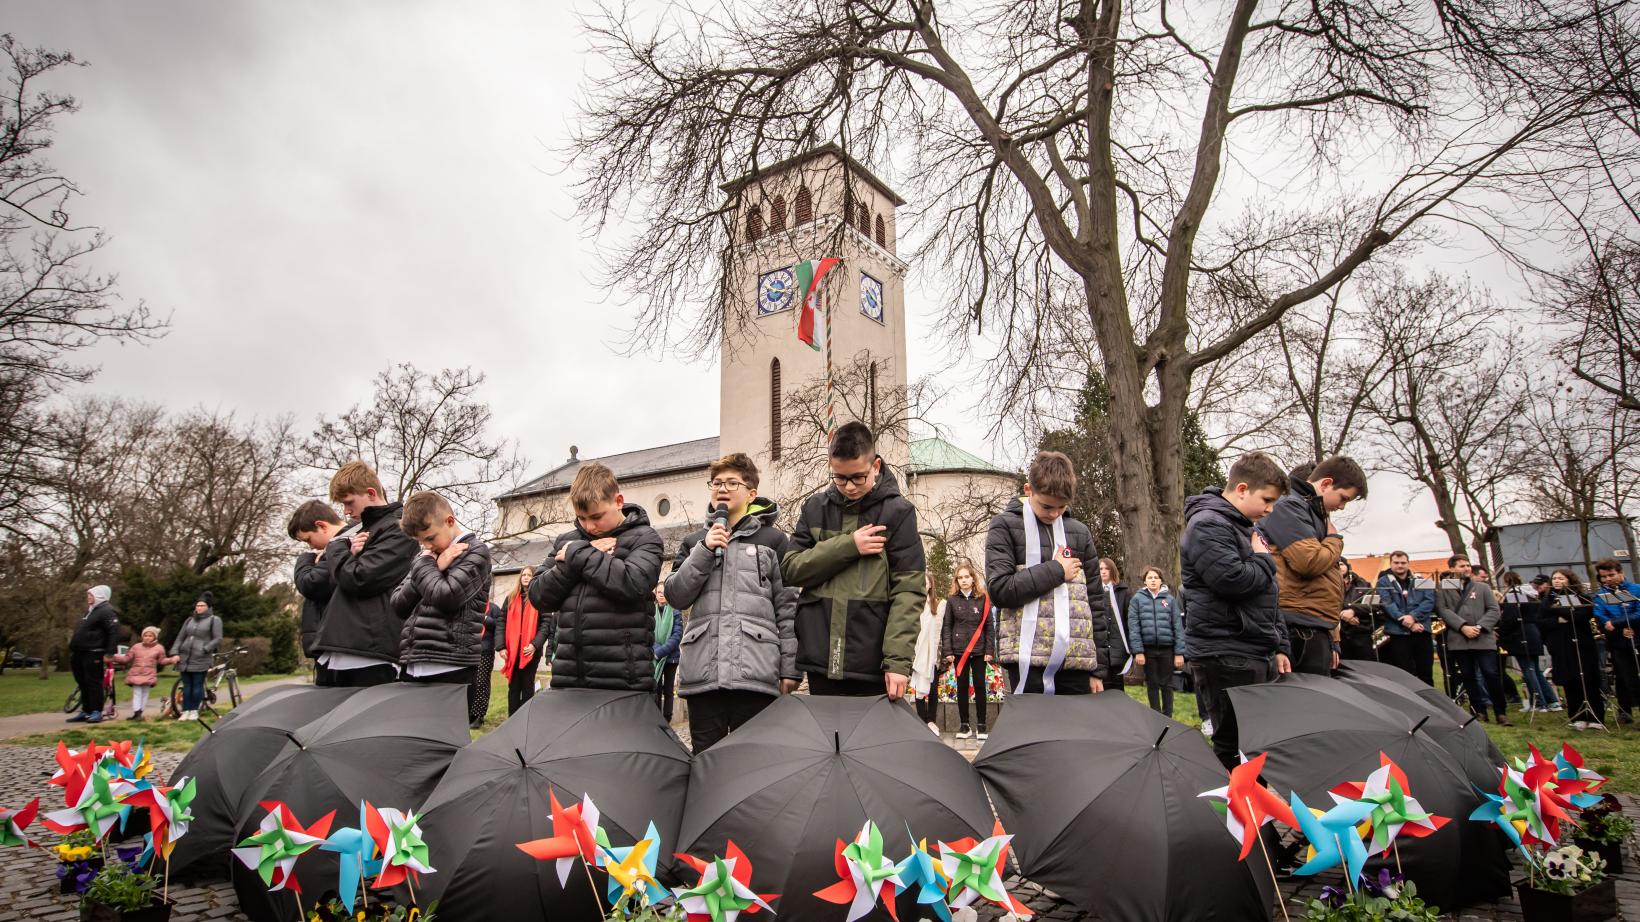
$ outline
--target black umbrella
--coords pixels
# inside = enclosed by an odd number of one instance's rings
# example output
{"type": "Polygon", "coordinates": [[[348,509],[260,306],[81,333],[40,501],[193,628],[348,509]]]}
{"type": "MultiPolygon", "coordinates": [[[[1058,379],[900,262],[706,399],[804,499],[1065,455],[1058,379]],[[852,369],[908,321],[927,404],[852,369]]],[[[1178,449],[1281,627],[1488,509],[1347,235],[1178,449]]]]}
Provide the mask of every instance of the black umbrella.
{"type": "MultiPolygon", "coordinates": [[[[1380,752],[1388,756],[1406,773],[1411,793],[1428,812],[1451,819],[1442,829],[1424,838],[1401,837],[1398,849],[1402,869],[1428,901],[1450,911],[1508,893],[1510,866],[1502,838],[1490,827],[1467,820],[1481,798],[1470,784],[1464,768],[1425,728],[1432,718],[1414,718],[1380,704],[1353,687],[1332,678],[1293,673],[1273,683],[1231,689],[1230,696],[1238,717],[1240,745],[1247,754],[1269,753],[1263,775],[1278,794],[1300,793],[1307,805],[1325,807],[1333,803],[1326,793],[1341,783],[1364,780],[1380,766],[1380,752]]],[[[1392,856],[1370,860],[1368,868],[1396,867],[1392,856]]]]}
{"type": "MultiPolygon", "coordinates": [[[[694,760],[678,849],[702,858],[723,854],[731,838],[753,863],[752,890],[780,895],[773,905],[780,920],[838,922],[845,908],[815,898],[813,894],[839,881],[834,859],[837,840],[852,841],[869,818],[881,829],[887,856],[898,861],[913,848],[907,830],[934,848],[936,842],[990,836],[995,821],[979,778],[965,758],[933,736],[907,705],[878,698],[793,696],[785,696],[694,760]]],[[[901,895],[902,918],[913,918],[915,893],[901,895]]],[[[889,918],[879,905],[867,919],[889,918]]]]}
{"type": "Polygon", "coordinates": [[[324,688],[289,686],[263,692],[230,712],[196,743],[169,778],[173,781],[186,777],[196,777],[196,796],[191,808],[193,817],[188,834],[177,841],[171,860],[173,873],[197,864],[198,870],[228,874],[229,849],[238,843],[235,833],[242,794],[283,749],[291,745],[289,734],[327,713],[352,696],[358,689],[324,688]]]}
{"type": "Polygon", "coordinates": [[[1015,836],[1011,845],[1023,875],[1103,918],[1127,920],[1247,920],[1268,918],[1275,896],[1270,872],[1257,855],[1243,863],[1223,819],[1199,793],[1225,786],[1228,776],[1200,734],[1117,692],[1090,696],[1015,696],[975,763],[1006,830],[1015,836]]]}
{"type": "MultiPolygon", "coordinates": [[[[243,794],[234,834],[234,844],[255,833],[267,811],[260,804],[277,800],[289,806],[294,817],[306,828],[334,809],[337,817],[332,829],[357,825],[360,800],[376,806],[418,811],[443,775],[454,754],[469,743],[465,685],[396,683],[358,690],[323,715],[291,733],[287,743],[243,794]]],[[[242,910],[253,920],[290,919],[292,902],[289,894],[269,894],[254,870],[232,860],[232,877],[242,910]]],[[[294,874],[307,892],[306,905],[337,884],[337,854],[315,849],[299,859],[294,874]]]]}
{"type": "Polygon", "coordinates": [[[584,689],[550,689],[537,695],[495,730],[459,753],[426,803],[422,826],[436,874],[423,878],[422,901],[439,900],[439,915],[460,919],[506,918],[514,922],[600,920],[604,917],[585,871],[577,867],[562,886],[553,861],[538,861],[518,849],[517,844],[552,836],[548,789],[566,807],[590,794],[613,845],[628,845],[644,837],[648,824],[654,821],[664,855],[676,844],[689,778],[690,753],[670,731],[650,694],[584,689]]]}
{"type": "MultiPolygon", "coordinates": [[[[1451,709],[1441,706],[1411,687],[1376,675],[1374,669],[1357,669],[1358,664],[1347,664],[1338,672],[1338,679],[1382,705],[1401,712],[1416,721],[1425,717],[1430,718],[1422,727],[1462,764],[1469,781],[1484,790],[1495,789],[1504,757],[1474,715],[1454,715],[1451,709]]],[[[1376,663],[1367,663],[1363,665],[1403,672],[1394,666],[1383,667],[1376,663]]],[[[1428,686],[1422,686],[1449,704],[1449,700],[1428,686]]],[[[1423,684],[1414,678],[1418,686],[1423,684]]]]}

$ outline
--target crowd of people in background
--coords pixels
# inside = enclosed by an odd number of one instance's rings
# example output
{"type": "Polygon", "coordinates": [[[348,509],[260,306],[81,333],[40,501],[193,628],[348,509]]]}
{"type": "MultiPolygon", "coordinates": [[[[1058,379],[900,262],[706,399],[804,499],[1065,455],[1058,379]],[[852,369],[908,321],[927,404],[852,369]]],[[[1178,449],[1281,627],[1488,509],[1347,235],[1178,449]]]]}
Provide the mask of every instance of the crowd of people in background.
{"type": "MultiPolygon", "coordinates": [[[[1574,730],[1606,725],[1606,662],[1611,662],[1620,723],[1640,707],[1640,657],[1633,635],[1640,591],[1614,559],[1597,563],[1598,586],[1586,589],[1575,572],[1493,576],[1457,553],[1441,573],[1420,577],[1400,550],[1374,582],[1354,572],[1332,519],[1368,491],[1365,471],[1345,455],[1287,471],[1262,452],[1232,463],[1225,482],[1187,499],[1179,547],[1180,585],[1175,593],[1160,561],[1142,565],[1138,588],[1128,587],[1115,560],[1099,556],[1088,527],[1068,513],[1078,488],[1072,461],[1057,451],[1037,454],[1019,494],[988,522],[983,566],[959,560],[947,585],[934,585],[913,508],[877,452],[871,429],[855,421],[839,427],[828,449],[829,487],[805,499],[790,535],[779,528],[779,503],[759,493],[760,472],[748,454],[731,452],[709,465],[710,521],[683,539],[663,579],[663,546],[644,509],[626,501],[614,473],[596,461],[580,467],[568,493],[576,524],[556,537],[545,560],[521,570],[515,590],[493,602],[491,549],[457,521],[450,503],[433,491],[390,502],[375,472],[357,460],[335,472],[327,499],[304,502],[289,519],[288,535],[304,546],[292,575],[302,601],[300,639],[319,685],[356,687],[397,681],[464,684],[473,728],[486,718],[492,671],[503,674],[509,716],[531,700],[546,662],[550,687],[625,690],[652,695],[668,723],[682,698],[694,751],[705,751],[785,694],[909,697],[927,727],[938,735],[940,686],[947,677],[954,692],[958,739],[988,738],[990,675],[998,668],[1010,694],[1090,694],[1142,680],[1150,706],[1171,717],[1176,690],[1192,689],[1217,756],[1229,767],[1240,759],[1231,689],[1294,672],[1328,675],[1346,660],[1378,659],[1433,685],[1438,661],[1448,691],[1482,718],[1507,724],[1512,701],[1528,712],[1565,711],[1574,730]]],[[[69,646],[85,708],[72,721],[102,720],[104,668],[123,663],[139,720],[160,667],[175,664],[183,676],[181,717],[198,717],[205,675],[222,641],[222,625],[204,594],[167,649],[149,627],[138,644],[116,657],[118,622],[108,586],[96,586],[69,646]]]]}

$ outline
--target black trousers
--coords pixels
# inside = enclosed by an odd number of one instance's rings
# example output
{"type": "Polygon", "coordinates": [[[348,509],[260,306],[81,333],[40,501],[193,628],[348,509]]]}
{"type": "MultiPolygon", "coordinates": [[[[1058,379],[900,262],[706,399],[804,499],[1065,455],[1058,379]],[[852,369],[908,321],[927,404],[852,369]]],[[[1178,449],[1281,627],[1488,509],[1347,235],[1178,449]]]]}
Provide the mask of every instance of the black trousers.
{"type": "Polygon", "coordinates": [[[656,690],[656,700],[666,722],[671,724],[674,713],[674,694],[676,674],[679,666],[679,662],[667,662],[663,668],[658,686],[656,690]]]}
{"type": "Polygon", "coordinates": [[[1291,649],[1291,664],[1293,672],[1330,676],[1333,650],[1330,632],[1325,628],[1296,625],[1289,623],[1287,627],[1291,649]]]}
{"type": "Polygon", "coordinates": [[[1273,659],[1229,655],[1192,659],[1197,683],[1207,700],[1209,716],[1213,724],[1212,744],[1215,754],[1228,770],[1240,763],[1239,731],[1235,713],[1230,702],[1229,689],[1270,682],[1276,675],[1273,659]]]}
{"type": "Polygon", "coordinates": [[[491,694],[494,656],[492,652],[484,656],[480,666],[475,669],[469,697],[469,722],[471,726],[477,727],[487,715],[491,694]]]}
{"type": "MultiPolygon", "coordinates": [[[[1055,674],[1054,695],[1084,695],[1092,693],[1090,684],[1093,674],[1086,670],[1062,669],[1055,674]]],[[[1029,670],[1023,693],[1032,694],[1041,694],[1044,690],[1043,680],[1044,669],[1032,666],[1029,670]]],[[[1019,665],[1011,663],[1005,665],[1008,678],[1008,687],[1010,694],[1019,687],[1019,665]]]]}
{"type": "Polygon", "coordinates": [[[939,693],[938,689],[940,678],[937,673],[926,697],[914,699],[914,706],[919,719],[926,723],[938,723],[939,693]]]}
{"type": "Polygon", "coordinates": [[[1401,635],[1390,634],[1381,652],[1382,661],[1398,667],[1429,685],[1433,686],[1433,645],[1431,635],[1426,631],[1421,633],[1401,635]]]}
{"type": "Polygon", "coordinates": [[[697,755],[710,748],[734,730],[746,723],[775,701],[777,696],[759,692],[739,690],[715,690],[688,695],[687,702],[692,752],[697,755]]]}
{"type": "Polygon", "coordinates": [[[103,677],[105,669],[103,661],[104,654],[100,651],[72,651],[70,659],[71,672],[81,695],[81,713],[100,712],[104,705],[104,694],[103,677]]]}
{"type": "Polygon", "coordinates": [[[987,724],[987,713],[986,664],[982,655],[972,654],[955,675],[957,706],[960,724],[968,726],[970,710],[969,703],[970,694],[973,694],[979,729],[983,730],[987,724]]]}
{"type": "Polygon", "coordinates": [[[336,673],[316,660],[314,662],[314,683],[316,687],[338,687],[336,679],[336,673]]]}
{"type": "MultiPolygon", "coordinates": [[[[868,697],[886,693],[885,680],[831,679],[822,673],[806,672],[810,694],[821,696],[868,697]]],[[[693,707],[693,697],[690,705],[693,707]]]]}
{"type": "Polygon", "coordinates": [[[509,717],[535,695],[536,675],[540,659],[538,654],[526,667],[515,668],[508,683],[507,696],[508,711],[509,717]]]}
{"type": "Polygon", "coordinates": [[[1340,659],[1345,660],[1367,661],[1378,659],[1377,652],[1373,646],[1371,628],[1352,628],[1347,625],[1341,628],[1340,642],[1340,659]]]}
{"type": "Polygon", "coordinates": [[[1640,703],[1640,663],[1637,663],[1635,642],[1623,636],[1621,625],[1616,630],[1604,633],[1606,648],[1611,659],[1615,681],[1615,690],[1619,711],[1632,712],[1640,703]]]}
{"type": "Polygon", "coordinates": [[[397,681],[399,676],[399,667],[393,664],[381,664],[374,666],[362,668],[330,671],[335,681],[333,687],[370,687],[387,684],[397,681]]]}
{"type": "Polygon", "coordinates": [[[1461,665],[1465,690],[1468,695],[1472,712],[1484,716],[1489,705],[1499,718],[1506,718],[1506,698],[1501,680],[1499,655],[1495,650],[1471,650],[1451,651],[1452,658],[1461,665]]]}
{"type": "Polygon", "coordinates": [[[477,666],[466,666],[460,668],[424,676],[413,676],[407,670],[402,674],[401,681],[416,684],[459,684],[468,687],[468,702],[470,711],[472,696],[471,690],[477,670],[477,666]]]}
{"type": "Polygon", "coordinates": [[[1591,716],[1603,725],[1606,721],[1606,703],[1602,683],[1600,652],[1591,634],[1586,631],[1577,631],[1574,638],[1572,626],[1563,626],[1554,640],[1561,649],[1555,659],[1555,682],[1562,685],[1565,690],[1566,715],[1569,721],[1589,720],[1591,716]]]}
{"type": "Polygon", "coordinates": [[[1148,699],[1151,708],[1171,717],[1173,713],[1173,695],[1172,680],[1174,672],[1174,648],[1170,646],[1163,647],[1146,645],[1144,649],[1145,660],[1144,673],[1148,699]]]}

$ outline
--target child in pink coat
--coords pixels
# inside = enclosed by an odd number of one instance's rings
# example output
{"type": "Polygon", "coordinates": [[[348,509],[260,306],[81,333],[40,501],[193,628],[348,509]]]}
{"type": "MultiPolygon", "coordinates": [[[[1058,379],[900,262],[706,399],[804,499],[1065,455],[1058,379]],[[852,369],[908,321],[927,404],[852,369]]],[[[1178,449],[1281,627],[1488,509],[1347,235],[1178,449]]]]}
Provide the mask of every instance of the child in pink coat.
{"type": "Polygon", "coordinates": [[[126,681],[132,692],[132,720],[143,720],[143,712],[151,690],[157,683],[159,670],[164,665],[178,663],[178,656],[167,657],[165,649],[158,641],[159,631],[157,627],[150,626],[143,629],[140,643],[129,647],[126,654],[107,657],[108,662],[127,666],[126,681]]]}

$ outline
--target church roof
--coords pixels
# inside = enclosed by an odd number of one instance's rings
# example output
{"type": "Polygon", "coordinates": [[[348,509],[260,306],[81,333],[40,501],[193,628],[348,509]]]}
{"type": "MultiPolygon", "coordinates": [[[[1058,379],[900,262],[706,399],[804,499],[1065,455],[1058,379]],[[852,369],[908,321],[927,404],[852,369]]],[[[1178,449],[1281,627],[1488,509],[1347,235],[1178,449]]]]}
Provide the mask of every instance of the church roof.
{"type": "Polygon", "coordinates": [[[910,460],[907,469],[910,473],[919,474],[946,472],[968,472],[1010,475],[1014,473],[990,463],[937,436],[911,440],[909,447],[910,460]]]}
{"type": "Polygon", "coordinates": [[[719,438],[715,436],[694,440],[588,459],[574,458],[496,498],[500,500],[565,490],[570,487],[579,468],[586,463],[597,461],[608,467],[618,479],[625,480],[704,467],[720,456],[719,438]]]}
{"type": "Polygon", "coordinates": [[[752,181],[781,172],[800,163],[827,155],[835,156],[844,162],[850,171],[883,193],[897,207],[904,204],[904,200],[883,181],[857,160],[843,151],[839,145],[834,142],[822,145],[765,167],[758,168],[749,173],[720,185],[722,191],[733,193],[752,181]]]}

